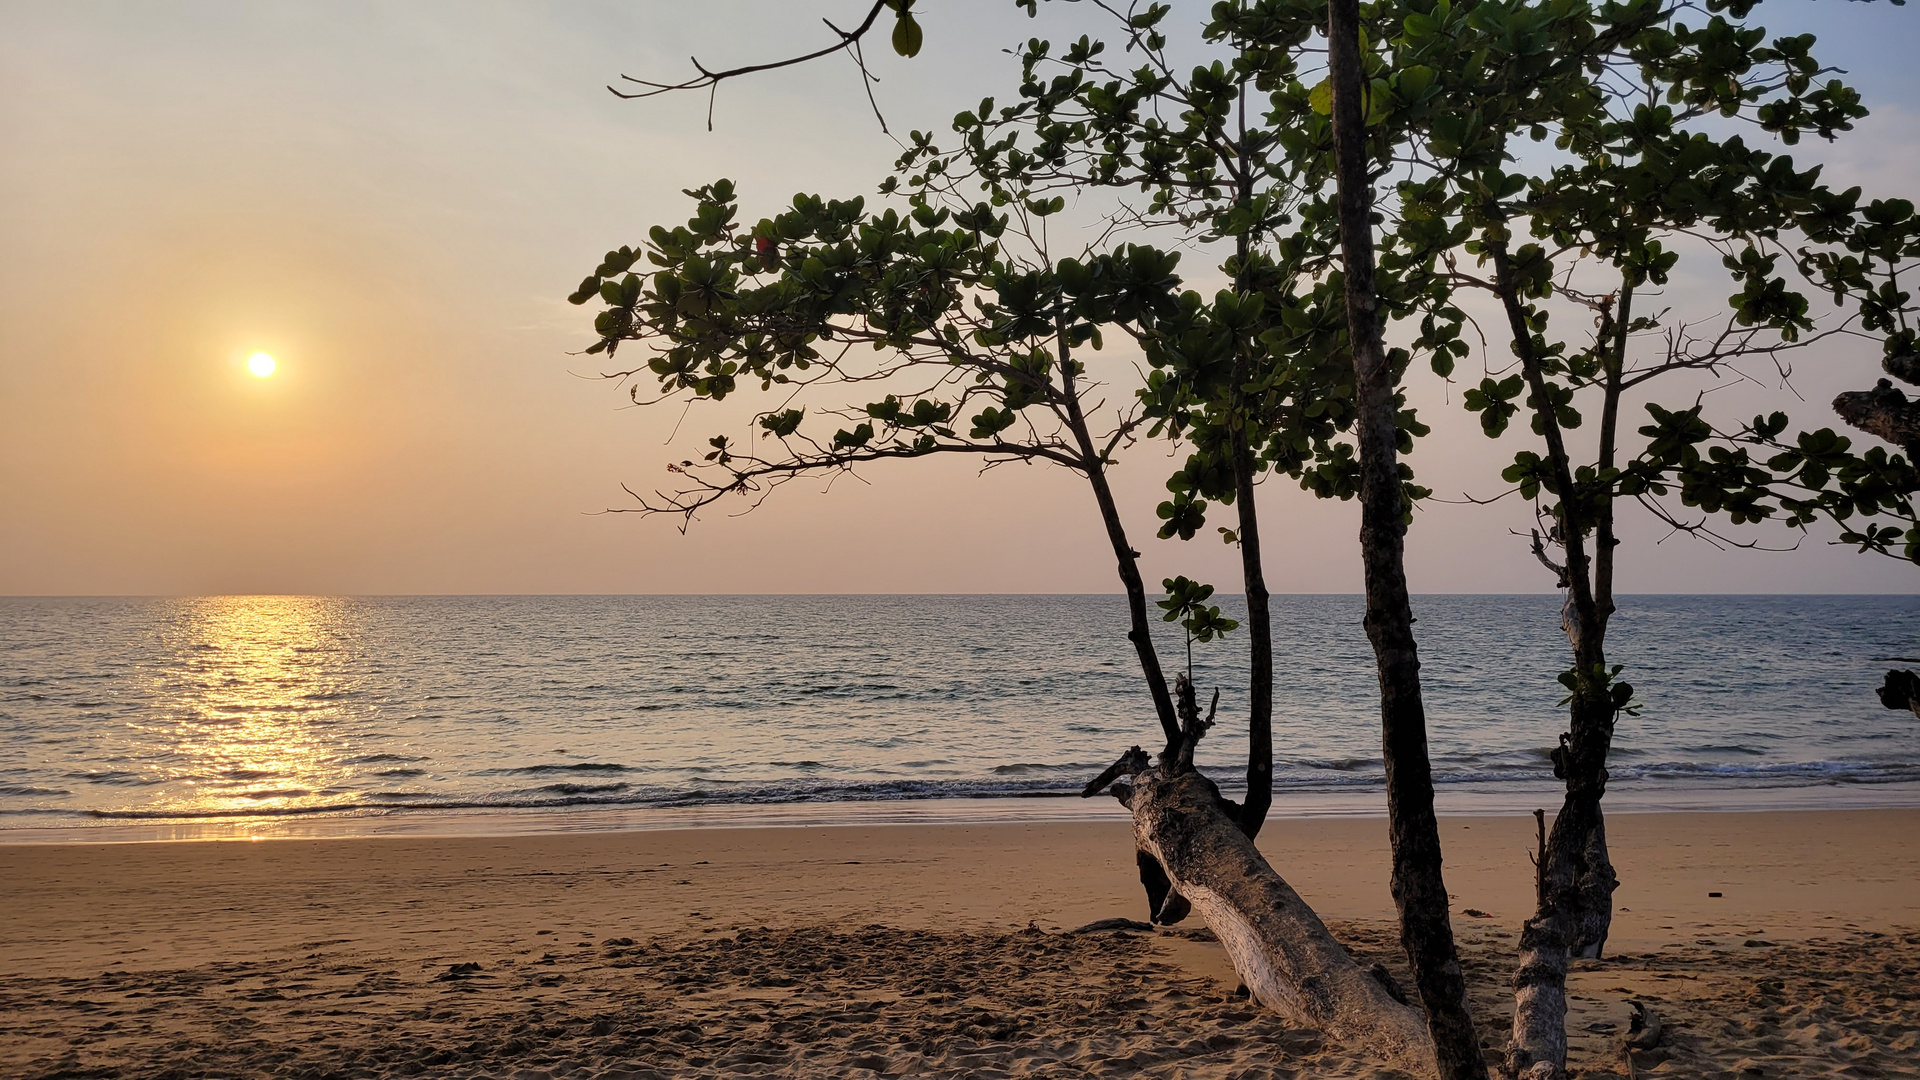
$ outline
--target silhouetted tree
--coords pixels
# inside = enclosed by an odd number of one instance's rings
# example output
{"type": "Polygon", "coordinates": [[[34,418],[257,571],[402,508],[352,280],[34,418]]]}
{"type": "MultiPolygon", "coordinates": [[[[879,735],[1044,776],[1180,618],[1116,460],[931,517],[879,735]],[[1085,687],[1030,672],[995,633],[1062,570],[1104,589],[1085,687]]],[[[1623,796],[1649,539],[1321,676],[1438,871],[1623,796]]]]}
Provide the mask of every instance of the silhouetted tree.
{"type": "Polygon", "coordinates": [[[1567,594],[1562,623],[1574,657],[1565,674],[1571,724],[1552,760],[1567,793],[1544,853],[1538,910],[1523,930],[1509,1071],[1527,1077],[1565,1075],[1565,973],[1570,955],[1598,956],[1607,935],[1616,876],[1607,854],[1601,804],[1615,722],[1634,694],[1604,650],[1615,599],[1616,503],[1636,501],[1671,528],[1724,545],[1754,546],[1716,531],[1715,518],[1737,525],[1772,520],[1803,530],[1822,519],[1840,524],[1840,541],[1883,553],[1920,550],[1912,497],[1920,482],[1910,462],[1821,429],[1785,438],[1790,422],[1783,411],[1716,425],[1694,376],[1749,378],[1744,364],[1769,364],[1784,384],[1792,357],[1859,333],[1880,338],[1889,357],[1910,354],[1909,299],[1897,279],[1920,249],[1920,222],[1904,199],[1862,203],[1859,188],[1837,192],[1784,156],[1726,132],[1734,118],[1789,146],[1808,133],[1831,139],[1865,113],[1857,96],[1811,56],[1812,35],[1771,38],[1748,18],[1754,3],[1694,5],[1638,0],[1600,5],[1435,3],[1373,11],[1375,89],[1406,128],[1388,264],[1401,281],[1422,286],[1404,293],[1428,347],[1460,340],[1466,294],[1481,293],[1498,303],[1516,372],[1491,372],[1463,397],[1493,438],[1525,407],[1540,448],[1520,451],[1502,475],[1540,516],[1531,547],[1567,594]],[[1719,258],[1737,290],[1718,312],[1646,311],[1647,292],[1665,283],[1685,249],[1719,258]],[[1583,462],[1566,433],[1582,425],[1582,407],[1599,415],[1593,459],[1583,462]],[[1641,397],[1648,420],[1633,443],[1620,432],[1622,402],[1641,397]],[[1817,320],[1805,292],[1828,292],[1836,310],[1817,320]],[[1550,331],[1552,315],[1577,317],[1577,341],[1550,331]]]}

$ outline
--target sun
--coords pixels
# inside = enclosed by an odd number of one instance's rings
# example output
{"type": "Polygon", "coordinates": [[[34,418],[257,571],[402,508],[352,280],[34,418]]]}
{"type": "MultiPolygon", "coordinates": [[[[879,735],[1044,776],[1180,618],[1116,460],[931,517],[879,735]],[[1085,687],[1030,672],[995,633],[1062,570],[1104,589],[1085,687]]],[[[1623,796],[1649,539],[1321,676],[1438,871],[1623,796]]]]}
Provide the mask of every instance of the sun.
{"type": "Polygon", "coordinates": [[[258,352],[251,355],[247,361],[247,368],[252,375],[261,378],[265,378],[273,375],[277,367],[276,362],[272,356],[263,352],[258,352]]]}

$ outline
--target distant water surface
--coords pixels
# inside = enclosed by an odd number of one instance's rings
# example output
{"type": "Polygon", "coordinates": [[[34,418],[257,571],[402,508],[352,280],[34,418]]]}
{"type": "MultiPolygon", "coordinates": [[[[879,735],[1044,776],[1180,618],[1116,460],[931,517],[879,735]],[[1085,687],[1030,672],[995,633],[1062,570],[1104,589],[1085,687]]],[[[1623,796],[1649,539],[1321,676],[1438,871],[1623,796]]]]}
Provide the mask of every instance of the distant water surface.
{"type": "MultiPolygon", "coordinates": [[[[643,597],[0,599],[0,831],[143,823],[450,820],[449,816],[508,815],[523,828],[545,817],[725,805],[737,821],[791,816],[794,805],[945,799],[998,800],[1072,792],[1133,742],[1152,747],[1157,727],[1126,638],[1124,600],[1114,596],[643,597]]],[[[1619,806],[1920,805],[1920,720],[1880,707],[1872,692],[1893,657],[1920,656],[1920,597],[1625,597],[1609,640],[1644,706],[1618,725],[1613,796],[1619,806]]],[[[1429,596],[1416,598],[1433,756],[1444,809],[1460,811],[1539,804],[1554,788],[1546,753],[1565,723],[1556,674],[1568,664],[1554,596],[1429,596]]],[[[1357,596],[1276,596],[1276,774],[1280,806],[1373,808],[1381,793],[1376,686],[1357,596]]],[[[1220,729],[1201,748],[1203,764],[1230,789],[1244,756],[1244,634],[1196,650],[1196,682],[1222,688],[1220,729]]],[[[1176,628],[1161,626],[1168,671],[1184,661],[1176,628]]]]}

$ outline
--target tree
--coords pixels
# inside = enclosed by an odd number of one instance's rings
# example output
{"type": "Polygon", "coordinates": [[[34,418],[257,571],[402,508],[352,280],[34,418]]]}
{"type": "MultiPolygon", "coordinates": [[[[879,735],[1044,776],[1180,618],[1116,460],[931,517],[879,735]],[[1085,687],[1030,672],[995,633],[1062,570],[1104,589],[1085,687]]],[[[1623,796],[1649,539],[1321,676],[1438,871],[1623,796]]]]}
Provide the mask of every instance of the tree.
{"type": "MultiPolygon", "coordinates": [[[[1443,1],[1373,9],[1375,87],[1392,101],[1384,125],[1404,127],[1404,175],[1384,260],[1401,313],[1419,316],[1424,346],[1456,342],[1466,318],[1462,293],[1483,292],[1497,303],[1517,373],[1490,372],[1463,400],[1494,438],[1524,406],[1541,449],[1520,451],[1502,477],[1538,509],[1532,549],[1567,593],[1563,624],[1574,658],[1565,674],[1571,725],[1553,759],[1567,793],[1539,867],[1539,908],[1522,933],[1509,1071],[1550,1078],[1565,1075],[1565,973],[1570,955],[1598,956],[1607,935],[1614,884],[1601,810],[1615,721],[1634,695],[1604,651],[1614,600],[1617,502],[1635,500],[1672,528],[1725,545],[1754,545],[1719,532],[1716,517],[1738,526],[1773,519],[1802,531],[1822,518],[1840,524],[1840,541],[1883,553],[1917,551],[1913,496],[1920,482],[1910,462],[1821,429],[1783,438],[1791,422],[1783,412],[1715,424],[1693,375],[1744,377],[1743,362],[1772,363],[1784,382],[1792,355],[1855,333],[1880,337],[1889,358],[1910,355],[1909,298],[1897,280],[1919,249],[1912,204],[1832,190],[1811,170],[1726,132],[1725,119],[1745,120],[1790,146],[1806,133],[1831,138],[1864,113],[1857,96],[1813,60],[1811,35],[1772,39],[1745,20],[1753,3],[1711,4],[1704,27],[1681,22],[1692,6],[1639,0],[1601,5],[1538,3],[1451,5],[1443,1]],[[1684,248],[1720,257],[1738,290],[1716,315],[1637,311],[1636,298],[1666,282],[1684,248]],[[1583,464],[1568,438],[1590,400],[1600,413],[1593,460],[1583,464]],[[1621,407],[1628,395],[1643,395],[1648,418],[1636,448],[1621,436],[1621,407]],[[1577,342],[1549,333],[1551,315],[1591,319],[1592,334],[1577,342]],[[1838,310],[1816,320],[1804,291],[1829,293],[1838,310]]],[[[1451,374],[1452,357],[1435,348],[1436,371],[1451,374]]]]}
{"type": "Polygon", "coordinates": [[[656,346],[643,365],[610,373],[612,379],[657,379],[658,398],[631,391],[636,405],[682,397],[717,402],[754,385],[783,399],[756,417],[758,444],[716,434],[704,459],[669,466],[685,486],[638,497],[638,512],[679,515],[684,523],[723,498],[739,494],[757,502],[791,479],[887,460],[961,454],[993,465],[1013,461],[1048,462],[1086,478],[1105,527],[1128,599],[1132,641],[1170,753],[1182,738],[1169,691],[1151,639],[1144,583],[1107,479],[1107,468],[1141,423],[1137,411],[1118,410],[1099,426],[1085,397],[1087,368],[1076,354],[1114,320],[1152,320],[1170,305],[1177,257],[1137,246],[1054,261],[1039,226],[1048,207],[1024,208],[1018,223],[988,205],[868,212],[864,198],[829,200],[800,195],[786,211],[742,228],[733,184],[723,179],[687,193],[698,205],[685,227],[653,227],[647,246],[612,251],[569,299],[604,301],[588,352],[614,355],[624,341],[656,346]],[[801,395],[866,387],[891,391],[864,406],[836,403],[824,413],[837,430],[814,438],[801,395]]]}
{"type": "MultiPolygon", "coordinates": [[[[1157,766],[1136,746],[1103,777],[1134,810],[1142,874],[1156,920],[1172,922],[1197,907],[1266,1005],[1339,1037],[1363,1040],[1405,1067],[1428,1069],[1433,1055],[1418,1018],[1383,981],[1359,968],[1251,845],[1235,807],[1193,768],[1193,749],[1213,718],[1200,717],[1191,682],[1182,676],[1174,702],[1152,641],[1143,584],[1106,473],[1145,417],[1134,402],[1099,420],[1083,346],[1094,350],[1114,327],[1148,327],[1191,302],[1177,291],[1176,256],[1133,245],[1061,258],[1050,253],[1043,221],[1060,208],[1052,201],[1023,201],[1002,215],[986,202],[955,208],[917,197],[908,211],[868,212],[863,201],[798,197],[790,209],[749,226],[740,225],[732,184],[720,181],[690,192],[698,207],[684,228],[653,228],[647,246],[611,251],[571,299],[603,301],[590,353],[616,355],[624,342],[645,342],[653,355],[614,377],[659,380],[660,398],[633,393],[636,403],[677,397],[715,402],[755,387],[780,399],[755,417],[757,433],[744,444],[717,434],[704,458],[669,466],[682,485],[640,497],[640,512],[692,517],[729,496],[755,503],[793,477],[838,472],[885,460],[964,453],[989,463],[1036,460],[1068,468],[1087,480],[1114,551],[1131,616],[1131,638],[1166,739],[1157,766]],[[870,392],[881,400],[826,408],[833,435],[805,430],[811,409],[796,397],[870,392]]],[[[1215,633],[1223,622],[1198,591],[1172,583],[1174,611],[1194,633],[1215,633]]]]}
{"type": "Polygon", "coordinates": [[[1414,963],[1445,1077],[1486,1076],[1452,936],[1427,748],[1417,651],[1404,564],[1406,513],[1397,459],[1396,372],[1386,352],[1374,275],[1373,221],[1375,160],[1365,126],[1371,109],[1362,96],[1373,85],[1363,64],[1358,0],[1329,0],[1328,70],[1348,337],[1356,378],[1362,516],[1361,545],[1366,574],[1367,629],[1377,660],[1394,856],[1393,893],[1401,914],[1403,943],[1414,963]]]}
{"type": "MultiPolygon", "coordinates": [[[[1911,205],[1831,190],[1789,160],[1698,129],[1707,117],[1746,119],[1791,145],[1805,132],[1830,137],[1860,115],[1857,94],[1823,76],[1806,36],[1767,41],[1764,31],[1715,16],[1699,31],[1680,24],[1686,5],[1372,4],[1357,63],[1307,90],[1293,54],[1305,37],[1301,4],[1218,4],[1204,36],[1238,51],[1181,86],[1162,63],[1128,77],[1100,67],[1084,39],[1061,60],[1067,73],[1050,84],[1031,79],[1037,48],[1026,51],[1039,149],[1005,168],[1031,182],[1141,186],[1155,197],[1132,221],[1196,225],[1235,242],[1235,290],[1147,348],[1167,378],[1155,406],[1197,446],[1162,512],[1171,530],[1190,537],[1203,521],[1204,495],[1250,507],[1253,500],[1221,482],[1236,429],[1270,435],[1266,456],[1320,494],[1353,494],[1352,459],[1304,414],[1357,409],[1371,636],[1381,661],[1389,762],[1425,762],[1419,748],[1393,753],[1396,707],[1409,737],[1420,734],[1417,667],[1397,550],[1405,496],[1422,494],[1392,458],[1424,430],[1391,392],[1412,357],[1379,341],[1379,317],[1421,320],[1412,344],[1445,377],[1466,350],[1458,291],[1484,290],[1497,300],[1521,371],[1469,390],[1465,402],[1497,436],[1523,400],[1546,452],[1522,451],[1505,477],[1538,506],[1546,535],[1534,548],[1568,593],[1570,731],[1555,763],[1569,790],[1540,874],[1541,910],[1530,924],[1518,987],[1512,1067],[1563,1069],[1565,957],[1603,948],[1615,882],[1599,808],[1615,717],[1633,698],[1603,648],[1614,596],[1614,501],[1631,497],[1675,529],[1726,544],[1712,517],[1740,525],[1771,518],[1803,530],[1822,517],[1841,524],[1841,541],[1884,553],[1914,540],[1911,465],[1820,429],[1787,438],[1784,413],[1714,428],[1700,400],[1649,402],[1642,451],[1629,462],[1619,430],[1621,397],[1671,387],[1682,373],[1738,374],[1742,361],[1774,362],[1784,381],[1791,355],[1850,333],[1879,334],[1895,376],[1915,368],[1899,272],[1914,253],[1911,205]],[[1703,238],[1733,271],[1738,291],[1713,326],[1633,313],[1634,289],[1662,285],[1685,237],[1703,238]],[[1325,292],[1326,224],[1339,224],[1348,334],[1362,398],[1301,358],[1328,349],[1325,292]],[[1384,277],[1369,282],[1373,186],[1401,167],[1409,174],[1384,241],[1384,277]],[[1545,298],[1558,294],[1599,324],[1586,349],[1546,341],[1545,298]],[[1585,396],[1602,398],[1594,464],[1576,464],[1565,437],[1585,396]],[[1348,135],[1335,135],[1339,206],[1324,202],[1326,131],[1309,112],[1339,114],[1344,93],[1348,135]],[[1842,311],[1818,324],[1774,264],[1784,257],[1803,285],[1831,293],[1842,311]],[[1565,151],[1534,176],[1513,167],[1521,133],[1565,151]],[[1129,110],[1166,100],[1187,126],[1129,128],[1129,110]],[[1249,133],[1244,105],[1249,70],[1274,107],[1249,133]],[[1628,340],[1659,336],[1669,326],[1653,357],[1629,361],[1628,340]],[[1615,279],[1594,289],[1568,265],[1584,259],[1615,279]],[[1549,246],[1511,243],[1523,219],[1549,246]],[[1297,414],[1272,387],[1291,377],[1297,414]],[[1245,340],[1266,346],[1256,365],[1243,362],[1245,340]],[[1471,259],[1492,267],[1483,277],[1461,268],[1471,259]]],[[[1436,845],[1427,880],[1433,901],[1402,910],[1411,955],[1418,913],[1444,909],[1436,845]]],[[[1141,14],[1128,44],[1153,60],[1158,7],[1141,14]]],[[[1886,387],[1872,395],[1889,441],[1907,442],[1892,405],[1886,387]]],[[[1396,843],[1397,872],[1413,847],[1396,843]]]]}

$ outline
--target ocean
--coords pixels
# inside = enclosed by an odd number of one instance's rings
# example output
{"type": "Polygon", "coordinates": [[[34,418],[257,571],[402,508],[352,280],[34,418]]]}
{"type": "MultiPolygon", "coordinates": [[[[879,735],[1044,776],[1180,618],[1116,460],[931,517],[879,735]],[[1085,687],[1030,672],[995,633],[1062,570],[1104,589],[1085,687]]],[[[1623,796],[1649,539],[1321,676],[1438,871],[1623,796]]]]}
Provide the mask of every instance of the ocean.
{"type": "MultiPolygon", "coordinates": [[[[0,599],[0,841],[625,828],[665,825],[1117,817],[1116,804],[1072,795],[1132,743],[1154,746],[1158,729],[1130,650],[1121,596],[250,597],[0,599]]],[[[1620,599],[1609,643],[1642,707],[1618,723],[1609,803],[1616,811],[1920,805],[1920,719],[1881,707],[1873,693],[1887,667],[1920,664],[1920,596],[1633,596],[1620,599]]],[[[1554,595],[1415,597],[1435,775],[1442,812],[1519,812],[1558,805],[1547,753],[1565,724],[1557,675],[1568,663],[1554,595]]],[[[1375,676],[1357,595],[1275,596],[1276,814],[1384,812],[1375,676]]],[[[1194,650],[1195,683],[1221,690],[1220,725],[1200,747],[1200,765],[1232,793],[1244,764],[1245,633],[1194,650]]],[[[1158,626],[1168,674],[1186,662],[1178,627],[1158,626]]]]}

